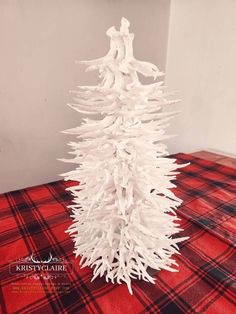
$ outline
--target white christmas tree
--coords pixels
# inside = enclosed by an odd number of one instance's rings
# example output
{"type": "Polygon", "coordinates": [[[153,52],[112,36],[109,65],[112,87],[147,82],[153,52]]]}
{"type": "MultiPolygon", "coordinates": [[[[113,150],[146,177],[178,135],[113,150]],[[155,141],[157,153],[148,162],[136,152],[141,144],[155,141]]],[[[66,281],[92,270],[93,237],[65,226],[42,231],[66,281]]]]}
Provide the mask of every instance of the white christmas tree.
{"type": "Polygon", "coordinates": [[[120,283],[125,281],[131,294],[131,279],[141,279],[154,283],[155,279],[149,275],[148,269],[178,271],[171,266],[178,264],[170,257],[175,253],[179,253],[177,243],[187,238],[172,238],[172,235],[181,230],[176,222],[177,218],[174,210],[181,204],[181,200],[175,196],[171,190],[175,185],[171,182],[177,175],[176,169],[182,166],[175,164],[175,159],[165,158],[168,154],[166,146],[161,142],[169,136],[164,135],[169,119],[174,116],[176,112],[164,112],[163,107],[176,101],[167,100],[163,87],[162,82],[144,85],[139,80],[138,73],[155,78],[163,75],[155,65],[145,62],[139,61],[134,58],[132,44],[134,36],[129,30],[129,23],[127,19],[122,18],[119,32],[113,26],[106,32],[110,39],[110,50],[105,57],[94,60],[80,62],[88,66],[87,71],[98,70],[102,79],[101,83],[96,86],[80,86],[77,91],[72,91],[75,95],[75,103],[69,105],[78,112],[88,115],[96,115],[93,119],[83,118],[85,124],[64,132],[76,135],[78,141],[68,143],[73,149],[74,159],[64,160],[78,164],[78,168],[63,175],[65,179],[79,181],[78,185],[68,188],[73,194],[72,216],[74,220],[68,231],[72,236],[75,243],[75,254],[82,257],[80,261],[82,267],[89,266],[93,267],[93,279],[104,275],[107,281],[120,283]]]}

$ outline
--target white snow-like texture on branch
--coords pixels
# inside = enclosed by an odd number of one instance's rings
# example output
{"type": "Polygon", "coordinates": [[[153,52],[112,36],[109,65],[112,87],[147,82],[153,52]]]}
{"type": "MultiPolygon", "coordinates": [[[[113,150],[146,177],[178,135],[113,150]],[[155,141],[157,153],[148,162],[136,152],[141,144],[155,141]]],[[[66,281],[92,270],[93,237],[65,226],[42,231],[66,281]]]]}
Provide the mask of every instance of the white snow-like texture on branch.
{"type": "Polygon", "coordinates": [[[63,175],[66,180],[73,180],[81,182],[77,185],[69,188],[73,196],[73,204],[69,206],[72,210],[73,223],[68,230],[74,240],[76,257],[81,256],[80,263],[81,267],[89,266],[93,268],[93,279],[99,276],[105,276],[106,281],[121,283],[125,282],[132,295],[131,279],[141,279],[155,284],[155,279],[149,273],[149,269],[161,270],[178,271],[174,266],[179,266],[171,257],[174,253],[179,254],[178,243],[188,238],[172,237],[181,230],[177,221],[175,210],[182,202],[171,190],[176,186],[172,182],[176,177],[176,169],[183,166],[177,165],[174,159],[167,158],[168,152],[162,141],[169,137],[165,135],[164,129],[168,126],[168,122],[177,112],[164,112],[163,108],[174,101],[169,101],[161,82],[143,85],[139,80],[138,73],[147,76],[151,76],[155,79],[163,75],[156,66],[150,63],[136,60],[133,55],[132,43],[134,38],[133,34],[129,32],[129,23],[127,19],[122,18],[119,32],[113,26],[106,32],[110,39],[110,50],[105,57],[94,60],[80,62],[88,66],[87,71],[98,70],[102,79],[100,84],[95,86],[80,86],[78,90],[70,92],[75,94],[75,103],[69,104],[74,110],[87,115],[94,115],[91,119],[85,118],[82,125],[64,132],[76,135],[78,141],[69,143],[73,150],[74,158],[65,161],[77,164],[77,168],[63,175]]]}

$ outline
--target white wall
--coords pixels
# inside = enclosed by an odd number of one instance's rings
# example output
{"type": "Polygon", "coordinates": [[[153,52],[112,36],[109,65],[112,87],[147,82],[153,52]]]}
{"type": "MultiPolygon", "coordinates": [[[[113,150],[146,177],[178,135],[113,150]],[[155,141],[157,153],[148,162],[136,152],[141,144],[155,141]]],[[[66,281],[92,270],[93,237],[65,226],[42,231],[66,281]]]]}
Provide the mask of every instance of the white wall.
{"type": "Polygon", "coordinates": [[[67,157],[68,148],[65,143],[72,138],[58,132],[75,126],[80,123],[80,115],[65,105],[70,99],[69,90],[80,84],[91,84],[96,81],[94,73],[89,75],[84,73],[84,68],[74,64],[74,59],[83,60],[103,56],[109,48],[109,41],[105,34],[106,29],[113,25],[119,26],[120,19],[123,15],[131,21],[131,29],[136,35],[134,44],[137,57],[157,64],[163,70],[165,63],[168,29],[169,1],[163,0],[63,0],[43,0],[39,1],[21,0],[0,0],[0,38],[1,42],[0,55],[0,192],[8,191],[60,179],[58,175],[74,166],[57,161],[57,157],[67,157]]]}
{"type": "Polygon", "coordinates": [[[182,104],[178,106],[182,112],[177,119],[173,120],[170,132],[180,135],[168,142],[171,152],[190,152],[202,149],[210,149],[236,155],[236,0],[172,0],[171,5],[167,61],[166,80],[169,89],[179,90],[178,97],[182,98],[182,104]]]}

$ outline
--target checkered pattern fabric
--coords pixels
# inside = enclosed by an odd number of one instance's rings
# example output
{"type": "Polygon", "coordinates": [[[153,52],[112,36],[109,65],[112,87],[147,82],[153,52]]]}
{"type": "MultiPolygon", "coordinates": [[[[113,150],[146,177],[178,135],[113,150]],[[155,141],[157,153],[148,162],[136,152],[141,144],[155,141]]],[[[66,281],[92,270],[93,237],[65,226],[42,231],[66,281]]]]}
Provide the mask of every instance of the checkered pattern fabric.
{"type": "Polygon", "coordinates": [[[179,272],[173,273],[163,270],[159,272],[150,271],[156,278],[155,285],[142,281],[133,281],[133,296],[129,294],[126,285],[106,283],[104,278],[99,278],[90,283],[92,273],[90,268],[79,269],[79,258],[75,259],[73,252],[73,244],[69,236],[65,231],[71,223],[70,212],[66,207],[71,201],[71,195],[64,189],[73,183],[60,181],[7,193],[0,196],[1,219],[1,287],[2,309],[3,313],[109,313],[160,313],[171,314],[194,313],[231,314],[236,313],[235,274],[235,266],[236,258],[234,242],[235,238],[236,224],[234,212],[236,208],[236,170],[181,153],[174,156],[179,163],[192,162],[189,166],[182,168],[177,179],[175,193],[184,201],[178,212],[182,229],[181,236],[190,236],[190,239],[180,244],[181,255],[176,255],[175,258],[179,265],[179,272]],[[22,273],[16,272],[16,265],[51,265],[55,264],[67,266],[65,270],[57,274],[44,269],[39,269],[28,270],[22,273]]]}

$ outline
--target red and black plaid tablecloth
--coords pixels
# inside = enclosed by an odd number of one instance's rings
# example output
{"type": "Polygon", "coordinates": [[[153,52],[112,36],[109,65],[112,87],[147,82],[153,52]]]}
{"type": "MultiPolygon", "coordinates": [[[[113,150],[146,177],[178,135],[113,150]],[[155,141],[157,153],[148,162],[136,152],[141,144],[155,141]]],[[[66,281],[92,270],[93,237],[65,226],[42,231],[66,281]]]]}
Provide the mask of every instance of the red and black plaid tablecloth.
{"type": "Polygon", "coordinates": [[[73,255],[73,244],[69,236],[64,232],[71,223],[70,213],[66,206],[71,202],[71,196],[65,189],[70,183],[60,181],[3,194],[0,198],[1,218],[1,289],[2,309],[3,313],[118,313],[161,313],[170,314],[193,313],[231,314],[236,313],[235,274],[236,257],[234,244],[236,225],[235,213],[236,205],[236,170],[184,154],[178,154],[174,157],[181,163],[191,161],[190,165],[182,169],[177,179],[178,187],[175,192],[184,202],[178,212],[183,230],[180,236],[190,236],[189,240],[180,245],[181,255],[175,256],[179,266],[179,273],[173,273],[163,270],[156,273],[156,285],[140,281],[133,281],[133,296],[129,295],[126,285],[106,283],[103,277],[91,283],[91,272],[89,268],[80,269],[79,262],[73,255]],[[56,271],[51,271],[45,268],[21,271],[17,267],[29,265],[48,266],[56,265],[63,268],[56,271]]]}

